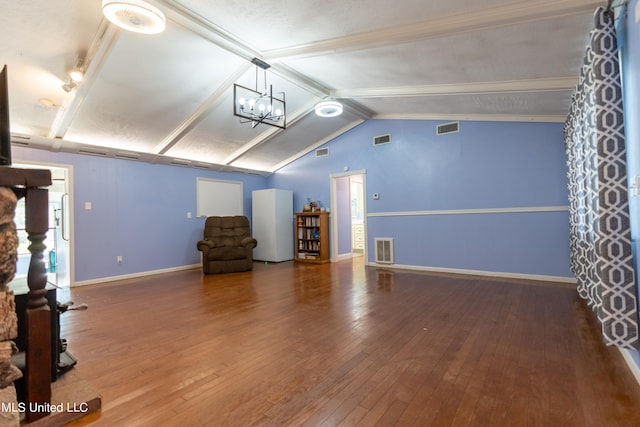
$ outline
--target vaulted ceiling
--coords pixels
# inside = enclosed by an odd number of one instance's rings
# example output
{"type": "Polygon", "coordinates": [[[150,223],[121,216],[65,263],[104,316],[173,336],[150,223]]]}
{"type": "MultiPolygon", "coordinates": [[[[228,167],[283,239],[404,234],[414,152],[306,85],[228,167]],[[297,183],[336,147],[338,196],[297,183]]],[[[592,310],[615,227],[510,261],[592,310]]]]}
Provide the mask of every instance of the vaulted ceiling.
{"type": "Polygon", "coordinates": [[[0,51],[9,71],[11,129],[14,143],[48,149],[261,174],[269,174],[368,119],[387,118],[462,120],[562,121],[566,116],[596,8],[606,1],[577,0],[461,0],[439,1],[411,0],[327,0],[320,2],[285,0],[275,2],[178,0],[149,1],[167,15],[166,31],[148,36],[119,29],[102,16],[101,0],[0,0],[0,51]],[[287,107],[287,129],[260,124],[254,128],[233,115],[233,83],[256,87],[256,67],[250,62],[257,57],[271,65],[265,76],[276,92],[285,92],[287,107]],[[335,98],[345,105],[344,114],[324,119],[314,114],[314,104],[326,98],[335,98]],[[68,93],[62,89],[70,70],[81,62],[86,78],[68,93]]]}

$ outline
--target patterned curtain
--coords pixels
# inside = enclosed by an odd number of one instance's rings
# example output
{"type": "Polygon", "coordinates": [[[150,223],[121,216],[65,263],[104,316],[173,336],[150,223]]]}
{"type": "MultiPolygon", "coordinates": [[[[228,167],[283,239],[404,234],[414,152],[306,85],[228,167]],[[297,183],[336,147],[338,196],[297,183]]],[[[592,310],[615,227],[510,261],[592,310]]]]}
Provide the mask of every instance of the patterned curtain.
{"type": "Polygon", "coordinates": [[[591,34],[578,84],[572,98],[572,105],[565,124],[564,134],[567,157],[570,216],[570,238],[571,268],[576,277],[578,294],[592,307],[602,327],[603,337],[605,344],[628,348],[638,348],[638,316],[630,228],[627,188],[626,157],[621,81],[613,13],[601,7],[594,13],[595,27],[591,34]]]}

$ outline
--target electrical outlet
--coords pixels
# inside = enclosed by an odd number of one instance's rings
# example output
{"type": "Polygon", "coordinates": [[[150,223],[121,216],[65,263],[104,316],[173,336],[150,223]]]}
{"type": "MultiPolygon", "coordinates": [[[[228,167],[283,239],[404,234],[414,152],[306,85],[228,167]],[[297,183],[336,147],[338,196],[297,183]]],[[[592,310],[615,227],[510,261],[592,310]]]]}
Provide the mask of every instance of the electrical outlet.
{"type": "Polygon", "coordinates": [[[117,263],[122,263],[123,261],[123,260],[122,256],[117,256],[117,260],[116,258],[117,263]]]}

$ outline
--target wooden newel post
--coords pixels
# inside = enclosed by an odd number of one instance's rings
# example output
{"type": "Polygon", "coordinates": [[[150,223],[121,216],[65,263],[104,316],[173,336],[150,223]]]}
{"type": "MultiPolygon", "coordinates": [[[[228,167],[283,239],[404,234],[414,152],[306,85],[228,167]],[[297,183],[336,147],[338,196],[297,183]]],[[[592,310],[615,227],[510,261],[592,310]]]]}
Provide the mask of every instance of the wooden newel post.
{"type": "Polygon", "coordinates": [[[26,399],[29,404],[27,411],[27,421],[31,422],[48,415],[51,398],[51,341],[50,330],[51,315],[46,296],[47,277],[44,259],[44,251],[46,247],[44,241],[48,228],[48,190],[32,187],[27,189],[25,198],[26,218],[26,229],[30,243],[29,249],[31,256],[27,280],[29,288],[26,315],[27,344],[26,351],[26,399]]]}

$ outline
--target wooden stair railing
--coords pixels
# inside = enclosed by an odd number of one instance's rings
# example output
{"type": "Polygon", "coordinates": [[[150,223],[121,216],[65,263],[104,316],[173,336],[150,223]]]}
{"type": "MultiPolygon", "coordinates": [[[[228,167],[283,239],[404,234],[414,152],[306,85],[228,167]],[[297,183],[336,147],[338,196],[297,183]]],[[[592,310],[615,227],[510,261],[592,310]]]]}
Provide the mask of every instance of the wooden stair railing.
{"type": "Polygon", "coordinates": [[[25,368],[26,422],[32,422],[48,415],[50,411],[51,395],[51,334],[50,330],[51,314],[46,298],[46,288],[47,278],[44,257],[45,246],[44,242],[48,228],[48,187],[51,183],[51,171],[42,169],[23,169],[0,166],[0,186],[9,187],[15,192],[18,198],[25,197],[25,223],[30,245],[31,259],[27,279],[29,289],[26,316],[26,353],[25,368]]]}

